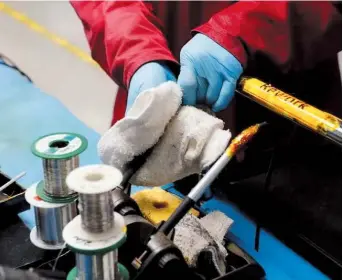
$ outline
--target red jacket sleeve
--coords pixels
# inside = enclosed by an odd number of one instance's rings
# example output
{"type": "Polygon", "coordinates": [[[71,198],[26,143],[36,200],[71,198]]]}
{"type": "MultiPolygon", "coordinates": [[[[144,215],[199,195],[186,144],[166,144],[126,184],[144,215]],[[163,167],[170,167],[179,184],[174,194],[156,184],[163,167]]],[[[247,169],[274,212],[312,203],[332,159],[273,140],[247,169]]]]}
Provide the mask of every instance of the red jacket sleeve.
{"type": "Polygon", "coordinates": [[[280,68],[283,72],[301,70],[310,68],[320,61],[339,52],[342,48],[342,28],[341,15],[330,1],[320,2],[310,1],[248,2],[237,2],[216,14],[205,24],[194,30],[208,36],[228,50],[245,66],[258,55],[265,56],[280,68]]]}
{"type": "Polygon", "coordinates": [[[121,86],[127,88],[129,84],[131,77],[139,67],[148,62],[155,61],[165,61],[171,65],[177,65],[176,61],[168,47],[166,40],[161,30],[162,28],[160,23],[153,13],[151,4],[145,3],[141,1],[87,1],[83,2],[73,1],[71,3],[82,22],[89,42],[93,57],[110,76],[121,86]]]}

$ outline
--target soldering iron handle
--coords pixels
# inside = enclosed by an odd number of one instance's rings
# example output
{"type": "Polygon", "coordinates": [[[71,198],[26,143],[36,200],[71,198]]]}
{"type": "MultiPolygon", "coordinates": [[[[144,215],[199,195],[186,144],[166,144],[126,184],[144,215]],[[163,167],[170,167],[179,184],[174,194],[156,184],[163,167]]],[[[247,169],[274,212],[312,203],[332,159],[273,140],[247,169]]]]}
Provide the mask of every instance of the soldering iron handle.
{"type": "Polygon", "coordinates": [[[163,234],[168,235],[171,231],[178,223],[187,213],[194,205],[195,203],[192,199],[187,196],[184,199],[177,209],[173,213],[169,218],[161,227],[159,231],[165,233],[163,234]]]}
{"type": "Polygon", "coordinates": [[[123,177],[121,185],[121,187],[124,191],[129,185],[129,181],[134,174],[144,165],[147,159],[150,155],[153,149],[153,147],[149,149],[141,155],[135,157],[132,162],[129,163],[125,172],[124,174],[123,172],[123,177]]]}
{"type": "Polygon", "coordinates": [[[184,199],[180,205],[171,216],[161,227],[159,230],[168,235],[170,232],[185,215],[199,200],[211,184],[217,177],[219,174],[230,161],[237,152],[252,139],[262,126],[266,126],[266,122],[249,127],[242,132],[235,138],[234,138],[229,146],[226,150],[204,176],[190,192],[184,199]]]}
{"type": "Polygon", "coordinates": [[[195,204],[201,197],[206,190],[215,179],[221,171],[231,159],[225,152],[217,161],[212,167],[198,183],[184,199],[180,205],[164,224],[162,225],[160,229],[164,234],[168,235],[170,232],[177,224],[195,204]]]}
{"type": "Polygon", "coordinates": [[[128,187],[130,178],[132,177],[135,172],[136,171],[132,168],[130,167],[125,171],[127,172],[123,173],[123,178],[121,184],[121,189],[125,190],[128,187]]]}

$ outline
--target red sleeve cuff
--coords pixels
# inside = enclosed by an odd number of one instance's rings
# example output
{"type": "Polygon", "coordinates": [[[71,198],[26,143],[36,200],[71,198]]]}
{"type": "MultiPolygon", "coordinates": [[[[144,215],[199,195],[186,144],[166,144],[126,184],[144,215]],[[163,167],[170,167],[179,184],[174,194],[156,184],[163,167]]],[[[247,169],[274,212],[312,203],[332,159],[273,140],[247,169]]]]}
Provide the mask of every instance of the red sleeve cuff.
{"type": "Polygon", "coordinates": [[[241,63],[243,68],[246,68],[248,60],[247,52],[246,51],[243,44],[242,43],[239,39],[228,34],[223,31],[218,30],[214,30],[214,28],[208,23],[205,24],[200,26],[193,30],[192,29],[192,34],[199,33],[201,33],[205,35],[213,40],[227,50],[241,63]]]}

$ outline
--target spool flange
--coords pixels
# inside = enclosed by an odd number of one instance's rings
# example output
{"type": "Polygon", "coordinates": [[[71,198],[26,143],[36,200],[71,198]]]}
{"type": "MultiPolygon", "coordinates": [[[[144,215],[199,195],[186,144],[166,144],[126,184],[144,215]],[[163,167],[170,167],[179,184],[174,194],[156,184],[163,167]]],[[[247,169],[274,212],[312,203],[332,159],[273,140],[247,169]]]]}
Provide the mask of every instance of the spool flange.
{"type": "Polygon", "coordinates": [[[66,133],[60,132],[46,135],[39,138],[34,142],[31,148],[32,153],[37,156],[44,159],[65,159],[73,157],[78,155],[82,153],[87,148],[88,144],[87,139],[81,135],[73,133],[66,133]]]}
{"type": "Polygon", "coordinates": [[[111,229],[106,232],[102,233],[92,233],[87,231],[82,227],[81,220],[81,216],[79,215],[66,225],[63,231],[63,237],[68,246],[73,252],[87,255],[91,255],[104,254],[113,250],[117,249],[125,242],[126,238],[126,228],[124,220],[122,216],[117,213],[114,213],[114,225],[111,229]]]}
{"type": "Polygon", "coordinates": [[[93,194],[99,194],[111,191],[120,185],[123,177],[121,172],[117,169],[111,166],[101,164],[92,165],[84,166],[78,168],[72,171],[67,177],[66,182],[69,188],[74,191],[79,193],[92,195],[93,194]]]}
{"type": "Polygon", "coordinates": [[[43,136],[39,138],[32,144],[31,149],[32,153],[43,160],[44,172],[44,177],[45,183],[42,182],[39,189],[39,196],[46,201],[54,203],[66,202],[73,199],[76,195],[75,193],[68,189],[65,183],[66,175],[74,168],[78,167],[79,163],[78,155],[82,153],[88,146],[86,138],[78,134],[72,133],[64,133],[56,133],[43,136]]]}
{"type": "MultiPolygon", "coordinates": [[[[81,221],[81,216],[79,215],[72,220],[63,230],[63,237],[66,243],[70,250],[77,254],[90,255],[103,255],[118,249],[126,240],[126,228],[124,220],[122,216],[117,213],[114,213],[114,220],[115,224],[111,229],[106,232],[102,233],[91,233],[82,228],[81,221]]],[[[120,276],[122,280],[129,280],[129,274],[126,268],[119,263],[117,264],[118,268],[120,276]]],[[[67,280],[73,280],[77,279],[77,268],[75,267],[68,275],[67,280]]]]}
{"type": "MultiPolygon", "coordinates": [[[[117,280],[129,280],[129,273],[125,266],[119,263],[118,264],[118,269],[119,277],[121,277],[117,280]]],[[[68,273],[67,280],[77,280],[77,276],[78,272],[76,267],[75,267],[68,273]]]]}
{"type": "MultiPolygon", "coordinates": [[[[42,209],[55,209],[64,207],[71,204],[75,202],[75,198],[69,202],[67,203],[52,203],[42,200],[39,195],[38,197],[37,191],[37,187],[40,183],[36,183],[26,190],[25,194],[25,198],[26,200],[31,206],[42,209]]],[[[30,239],[33,244],[39,248],[47,250],[55,250],[62,249],[64,245],[63,241],[57,244],[51,244],[47,243],[40,238],[38,236],[36,227],[35,227],[31,230],[30,235],[30,239]]],[[[63,225],[58,226],[57,224],[52,230],[55,230],[63,226],[63,225]]],[[[76,214],[76,205],[74,205],[75,209],[75,216],[76,214]]]]}
{"type": "Polygon", "coordinates": [[[74,201],[77,199],[78,195],[79,194],[75,193],[65,197],[57,197],[48,195],[44,190],[44,181],[40,181],[37,186],[36,191],[38,196],[43,200],[50,203],[58,203],[56,204],[65,203],[69,203],[74,201]]]}

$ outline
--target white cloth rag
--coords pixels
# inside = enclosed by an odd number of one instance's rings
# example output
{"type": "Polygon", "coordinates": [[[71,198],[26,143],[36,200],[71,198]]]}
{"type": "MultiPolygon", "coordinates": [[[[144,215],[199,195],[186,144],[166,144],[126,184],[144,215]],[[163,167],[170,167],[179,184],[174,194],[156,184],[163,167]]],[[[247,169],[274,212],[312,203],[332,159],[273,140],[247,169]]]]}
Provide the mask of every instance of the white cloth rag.
{"type": "Polygon", "coordinates": [[[188,213],[178,224],[175,228],[174,242],[179,248],[190,266],[195,267],[197,263],[198,255],[204,250],[210,247],[214,248],[216,251],[217,259],[213,261],[217,267],[218,272],[222,275],[225,274],[226,270],[225,258],[228,253],[222,243],[226,234],[233,223],[233,220],[228,217],[220,211],[214,211],[200,219],[188,213]]]}
{"type": "Polygon", "coordinates": [[[119,169],[123,172],[126,164],[132,161],[134,157],[142,154],[147,150],[156,144],[159,139],[163,134],[167,124],[176,113],[181,103],[182,94],[181,90],[177,84],[173,82],[166,82],[158,87],[147,90],[139,94],[132,106],[124,118],[119,121],[104,134],[98,143],[98,153],[102,161],[119,169]]]}
{"type": "Polygon", "coordinates": [[[103,162],[116,167],[125,173],[125,166],[137,156],[143,153],[148,149],[155,145],[145,164],[134,174],[130,181],[133,185],[152,186],[158,186],[173,182],[192,174],[199,173],[214,162],[223,152],[231,137],[231,132],[223,130],[224,124],[220,119],[214,117],[195,107],[185,106],[180,107],[182,91],[175,82],[167,82],[158,87],[140,93],[126,117],[117,123],[107,132],[102,137],[98,145],[99,154],[103,162]]]}
{"type": "Polygon", "coordinates": [[[215,161],[223,152],[227,146],[231,135],[229,131],[222,130],[224,123],[220,120],[194,107],[187,106],[183,106],[169,124],[163,136],[154,148],[146,163],[135,174],[132,179],[132,183],[139,185],[152,186],[162,185],[179,180],[189,175],[199,173],[215,161]]]}

